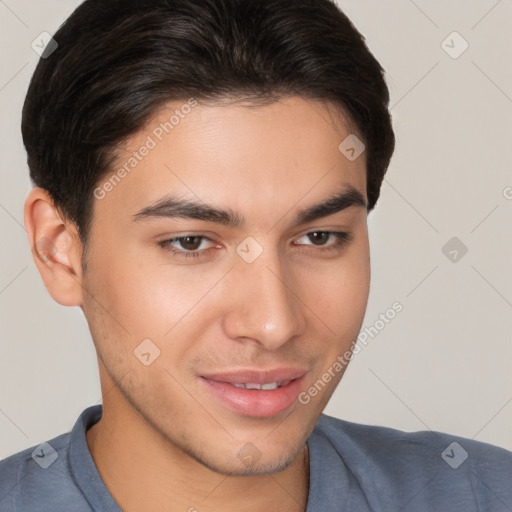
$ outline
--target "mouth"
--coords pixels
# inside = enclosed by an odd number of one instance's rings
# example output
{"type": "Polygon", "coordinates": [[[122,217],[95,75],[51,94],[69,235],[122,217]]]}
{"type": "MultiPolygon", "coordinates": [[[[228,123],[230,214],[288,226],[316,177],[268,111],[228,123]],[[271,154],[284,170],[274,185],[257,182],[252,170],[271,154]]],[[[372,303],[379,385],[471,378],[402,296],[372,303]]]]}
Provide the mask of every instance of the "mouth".
{"type": "Polygon", "coordinates": [[[282,368],[274,370],[263,371],[259,370],[247,370],[201,376],[201,380],[209,394],[213,396],[220,405],[240,415],[257,418],[272,418],[290,410],[296,402],[304,382],[307,371],[303,369],[289,368],[282,368]]]}

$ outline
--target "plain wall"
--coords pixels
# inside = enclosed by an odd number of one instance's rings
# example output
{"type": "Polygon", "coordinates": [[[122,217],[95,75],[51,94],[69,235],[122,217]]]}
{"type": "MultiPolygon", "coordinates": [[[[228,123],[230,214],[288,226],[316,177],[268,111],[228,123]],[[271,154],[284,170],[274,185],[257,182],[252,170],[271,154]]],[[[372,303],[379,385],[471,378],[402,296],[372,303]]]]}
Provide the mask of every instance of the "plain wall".
{"type": "MultiPolygon", "coordinates": [[[[374,326],[367,343],[355,357],[325,412],[352,421],[410,430],[433,429],[496,444],[512,450],[512,235],[512,171],[510,150],[512,134],[512,1],[491,1],[349,0],[338,2],[366,38],[371,50],[386,70],[392,96],[391,107],[398,144],[376,209],[369,217],[372,269],[370,299],[362,330],[374,326]],[[378,319],[397,301],[404,309],[382,327],[378,319]],[[450,57],[461,49],[462,39],[449,35],[456,30],[470,45],[458,58],[450,57]],[[454,236],[456,245],[442,250],[454,236]],[[462,258],[462,243],[468,250],[462,258]]],[[[0,231],[2,235],[0,275],[0,458],[69,431],[83,408],[101,401],[96,358],[86,321],[79,308],[64,308],[51,300],[35,267],[23,225],[23,202],[31,186],[20,131],[21,110],[27,86],[38,59],[30,44],[43,30],[53,34],[79,2],[68,0],[8,0],[0,3],[0,36],[3,50],[0,74],[1,144],[0,231]]]]}

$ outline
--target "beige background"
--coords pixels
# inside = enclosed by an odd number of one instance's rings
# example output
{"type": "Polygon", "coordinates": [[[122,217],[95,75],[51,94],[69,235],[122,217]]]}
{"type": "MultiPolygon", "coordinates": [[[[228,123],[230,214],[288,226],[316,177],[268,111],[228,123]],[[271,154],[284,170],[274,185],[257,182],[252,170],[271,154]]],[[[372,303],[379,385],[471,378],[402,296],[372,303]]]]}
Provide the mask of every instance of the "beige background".
{"type": "MultiPolygon", "coordinates": [[[[510,150],[512,133],[512,1],[343,0],[339,3],[366,38],[371,49],[386,69],[392,94],[392,110],[398,145],[376,210],[369,218],[372,253],[372,286],[364,327],[372,326],[396,300],[404,309],[371,340],[355,358],[325,412],[349,420],[410,430],[434,429],[497,444],[512,450],[512,179],[510,150]],[[455,236],[469,249],[454,263],[441,250],[455,236]],[[449,36],[455,30],[468,42],[469,48],[456,59],[451,58],[463,48],[460,36],[449,36]]],[[[53,33],[79,2],[68,0],[0,0],[0,36],[3,50],[0,74],[1,144],[0,231],[2,237],[0,275],[0,458],[70,430],[82,409],[101,400],[94,350],[84,317],[78,308],[68,309],[55,304],[46,291],[33,262],[23,226],[22,205],[30,186],[19,126],[23,99],[38,58],[30,44],[43,31],[53,33]]]]}

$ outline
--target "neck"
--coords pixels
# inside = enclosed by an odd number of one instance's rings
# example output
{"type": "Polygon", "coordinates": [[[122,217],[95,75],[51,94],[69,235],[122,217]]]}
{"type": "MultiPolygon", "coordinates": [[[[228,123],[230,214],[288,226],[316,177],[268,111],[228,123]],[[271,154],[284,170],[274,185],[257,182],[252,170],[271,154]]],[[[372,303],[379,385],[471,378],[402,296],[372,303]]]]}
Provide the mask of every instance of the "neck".
{"type": "Polygon", "coordinates": [[[246,504],[254,512],[277,509],[289,512],[303,512],[306,508],[309,484],[309,464],[307,447],[282,471],[267,475],[245,476],[229,476],[217,473],[191,457],[166,439],[149,425],[124,399],[118,389],[114,387],[104,399],[102,419],[87,431],[86,437],[90,452],[102,479],[112,496],[124,512],[133,512],[143,510],[147,512],[205,512],[222,510],[228,512],[240,510],[240,504],[246,504]]]}

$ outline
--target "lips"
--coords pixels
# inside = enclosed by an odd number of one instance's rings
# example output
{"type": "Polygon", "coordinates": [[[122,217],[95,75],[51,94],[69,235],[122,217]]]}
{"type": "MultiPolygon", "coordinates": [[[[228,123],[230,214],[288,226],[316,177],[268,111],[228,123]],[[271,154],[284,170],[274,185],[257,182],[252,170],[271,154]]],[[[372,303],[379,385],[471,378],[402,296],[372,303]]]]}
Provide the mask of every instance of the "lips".
{"type": "Polygon", "coordinates": [[[280,368],[271,370],[244,370],[210,374],[202,376],[201,381],[205,386],[208,392],[214,396],[221,405],[239,414],[250,417],[265,418],[276,416],[290,409],[297,400],[307,371],[300,368],[280,368]]]}

